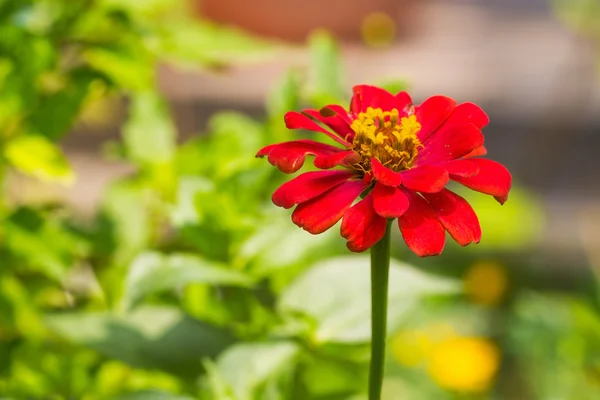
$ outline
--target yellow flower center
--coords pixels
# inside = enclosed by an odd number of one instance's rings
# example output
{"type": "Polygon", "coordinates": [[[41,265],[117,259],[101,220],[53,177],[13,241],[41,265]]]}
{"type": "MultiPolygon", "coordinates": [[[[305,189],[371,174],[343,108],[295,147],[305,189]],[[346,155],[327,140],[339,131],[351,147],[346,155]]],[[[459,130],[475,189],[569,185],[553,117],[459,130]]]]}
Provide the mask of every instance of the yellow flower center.
{"type": "Polygon", "coordinates": [[[370,170],[370,158],[375,157],[385,166],[395,171],[407,170],[412,166],[419,149],[423,146],[417,137],[417,132],[422,128],[415,115],[399,118],[399,110],[384,111],[380,108],[374,109],[370,107],[366,111],[359,114],[357,119],[353,121],[351,126],[355,134],[352,145],[354,150],[362,156],[362,160],[357,167],[366,170],[370,170]]]}

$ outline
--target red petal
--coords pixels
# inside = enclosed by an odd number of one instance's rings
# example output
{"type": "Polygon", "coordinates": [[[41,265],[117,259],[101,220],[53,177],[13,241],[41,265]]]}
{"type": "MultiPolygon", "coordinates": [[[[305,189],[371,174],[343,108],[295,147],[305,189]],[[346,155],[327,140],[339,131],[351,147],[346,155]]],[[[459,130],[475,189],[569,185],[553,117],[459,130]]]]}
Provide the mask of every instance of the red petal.
{"type": "Polygon", "coordinates": [[[448,172],[442,167],[430,165],[425,165],[413,168],[402,172],[402,185],[413,191],[435,193],[443,189],[449,180],[448,172]]]}
{"type": "Polygon", "coordinates": [[[347,164],[356,162],[360,161],[360,157],[357,153],[352,150],[342,151],[331,155],[327,155],[317,156],[314,161],[314,165],[318,168],[323,169],[329,169],[334,167],[343,163],[347,164]]]}
{"type": "Polygon", "coordinates": [[[328,105],[324,107],[320,110],[320,114],[327,116],[328,114],[337,115],[346,122],[351,125],[352,121],[348,112],[345,108],[339,105],[328,105]]]}
{"type": "Polygon", "coordinates": [[[377,183],[372,191],[373,202],[373,206],[376,212],[381,216],[387,218],[395,218],[399,217],[405,213],[409,206],[409,202],[405,193],[401,190],[397,188],[384,185],[380,183],[377,183]]]}
{"type": "Polygon", "coordinates": [[[403,91],[398,93],[394,98],[394,108],[398,109],[400,117],[407,115],[409,110],[411,109],[413,104],[412,99],[408,93],[403,91]]]}
{"type": "Polygon", "coordinates": [[[384,236],[387,225],[387,220],[376,213],[373,207],[373,199],[371,193],[362,200],[346,211],[343,218],[341,228],[341,235],[348,240],[347,246],[350,251],[357,252],[362,252],[370,248],[384,236]]]}
{"type": "Polygon", "coordinates": [[[419,123],[421,124],[421,128],[417,135],[420,141],[424,142],[427,137],[439,127],[449,116],[455,108],[456,104],[456,101],[450,98],[443,96],[432,96],[424,101],[420,106],[415,107],[415,114],[419,123]]]}
{"type": "Polygon", "coordinates": [[[374,86],[364,85],[358,85],[353,87],[353,92],[354,94],[352,99],[350,108],[353,113],[357,115],[361,112],[365,112],[368,107],[376,108],[380,108],[384,111],[388,111],[395,107],[395,96],[383,89],[374,86]]]}
{"type": "Polygon", "coordinates": [[[492,195],[502,204],[506,201],[512,184],[512,178],[510,172],[502,165],[494,161],[486,159],[471,159],[470,161],[477,164],[479,168],[479,174],[469,177],[451,176],[452,179],[461,184],[476,191],[492,195]]]}
{"type": "Polygon", "coordinates": [[[293,173],[300,169],[304,163],[306,155],[329,156],[343,151],[343,150],[330,145],[309,140],[299,140],[270,145],[265,147],[258,152],[256,156],[261,157],[268,155],[268,161],[275,166],[281,171],[285,173],[293,173]]]}
{"type": "Polygon", "coordinates": [[[467,103],[462,103],[457,106],[456,107],[450,116],[447,122],[452,124],[464,122],[469,122],[476,126],[477,128],[482,129],[489,123],[489,118],[483,110],[478,106],[472,103],[466,102],[467,103]]]}
{"type": "Polygon", "coordinates": [[[478,243],[481,238],[481,230],[477,216],[472,208],[467,201],[455,193],[445,189],[443,191],[432,194],[423,194],[437,214],[439,220],[455,241],[457,241],[460,245],[465,246],[473,242],[478,243]]]}
{"type": "Polygon", "coordinates": [[[443,164],[438,165],[446,169],[451,178],[454,176],[466,177],[470,177],[476,175],[479,171],[479,167],[477,163],[473,160],[461,159],[456,159],[443,164]]]}
{"type": "Polygon", "coordinates": [[[417,165],[430,164],[457,159],[467,154],[479,146],[483,145],[484,139],[480,130],[471,123],[467,123],[452,125],[446,124],[429,136],[429,138],[423,143],[424,148],[420,150],[417,156],[417,165]]]}
{"type": "Polygon", "coordinates": [[[462,158],[470,158],[474,157],[483,156],[487,154],[487,149],[483,145],[475,149],[469,153],[463,156],[462,158]]]}
{"type": "Polygon", "coordinates": [[[405,214],[398,219],[399,228],[406,243],[411,250],[417,255],[421,257],[437,255],[441,254],[445,243],[445,231],[434,211],[426,200],[415,193],[406,192],[410,203],[409,207],[405,214]]]}
{"type": "Polygon", "coordinates": [[[285,114],[284,118],[286,125],[287,129],[302,129],[324,133],[325,134],[339,143],[347,147],[351,145],[337,135],[323,128],[319,125],[313,120],[306,115],[296,112],[292,111],[285,114]]]}
{"type": "Polygon", "coordinates": [[[335,115],[339,118],[346,122],[350,127],[351,132],[346,136],[343,138],[350,143],[354,140],[355,132],[351,128],[352,120],[350,115],[348,111],[343,107],[339,105],[329,105],[324,107],[320,111],[321,115],[335,115]]]}
{"type": "Polygon", "coordinates": [[[346,138],[350,136],[354,136],[354,132],[351,127],[349,122],[341,117],[337,113],[329,114],[325,114],[324,111],[327,110],[332,110],[329,108],[325,108],[320,111],[309,109],[305,110],[304,109],[302,113],[309,116],[314,119],[326,125],[331,129],[345,141],[347,141],[346,138]]]}
{"type": "Polygon", "coordinates": [[[352,171],[344,170],[337,170],[335,171],[320,171],[306,172],[287,182],[282,185],[273,193],[272,198],[274,204],[284,208],[290,208],[297,204],[303,203],[316,197],[351,178],[356,174],[352,171]]]}
{"type": "Polygon", "coordinates": [[[398,172],[393,171],[382,165],[380,161],[373,157],[371,160],[371,165],[373,174],[376,180],[380,182],[385,185],[395,187],[402,183],[402,175],[398,172]]]}
{"type": "Polygon", "coordinates": [[[298,205],[292,214],[292,221],[300,227],[313,234],[322,233],[337,223],[352,203],[360,194],[366,186],[362,180],[355,180],[345,182],[324,193],[313,199],[298,205]]]}

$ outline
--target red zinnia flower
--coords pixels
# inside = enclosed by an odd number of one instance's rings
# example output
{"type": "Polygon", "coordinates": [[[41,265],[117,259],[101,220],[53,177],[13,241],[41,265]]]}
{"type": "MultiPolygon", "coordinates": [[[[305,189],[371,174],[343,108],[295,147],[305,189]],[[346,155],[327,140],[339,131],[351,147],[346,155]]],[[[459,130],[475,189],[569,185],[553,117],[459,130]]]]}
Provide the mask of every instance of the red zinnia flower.
{"type": "Polygon", "coordinates": [[[319,111],[310,109],[301,112],[289,112],[284,116],[288,129],[303,129],[325,133],[342,148],[309,140],[298,140],[266,146],[257,153],[259,157],[267,156],[270,163],[286,173],[292,173],[301,168],[307,155],[315,155],[314,166],[324,170],[303,173],[279,187],[272,196],[273,204],[286,208],[296,207],[291,217],[295,224],[313,234],[322,233],[342,219],[341,235],[348,240],[347,245],[351,251],[360,252],[367,250],[385,235],[387,219],[397,218],[401,233],[409,248],[419,256],[439,255],[443,250],[446,230],[461,246],[480,241],[481,231],[478,219],[472,208],[462,197],[444,187],[451,179],[473,190],[492,195],[502,204],[506,201],[511,185],[511,175],[505,167],[494,161],[473,157],[487,154],[481,130],[490,120],[477,105],[470,103],[457,104],[453,99],[442,96],[432,96],[419,106],[413,106],[410,96],[405,92],[394,95],[377,87],[362,85],[354,87],[349,111],[338,105],[326,106],[319,111]],[[364,197],[352,206],[358,196],[364,197]],[[341,169],[329,170],[338,165],[341,169]]]}

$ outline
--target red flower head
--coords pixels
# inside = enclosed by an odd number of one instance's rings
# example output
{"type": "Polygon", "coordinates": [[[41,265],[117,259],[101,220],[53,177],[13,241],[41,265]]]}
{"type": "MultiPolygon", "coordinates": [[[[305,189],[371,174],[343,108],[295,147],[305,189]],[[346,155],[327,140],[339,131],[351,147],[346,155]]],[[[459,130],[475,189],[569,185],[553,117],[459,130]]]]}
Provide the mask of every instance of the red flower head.
{"type": "Polygon", "coordinates": [[[442,96],[429,97],[421,106],[413,106],[410,96],[405,92],[393,95],[377,87],[362,85],[355,87],[349,111],[338,105],[330,105],[318,111],[309,109],[302,112],[289,112],[284,116],[288,129],[303,129],[325,133],[342,147],[306,140],[298,140],[266,146],[258,152],[257,157],[268,156],[269,162],[283,172],[292,174],[301,168],[307,155],[315,155],[314,166],[323,170],[303,173],[279,187],[271,197],[275,205],[286,208],[296,207],[292,215],[295,224],[313,234],[322,233],[342,219],[341,233],[351,251],[360,252],[367,250],[385,235],[387,219],[397,218],[400,231],[409,248],[419,256],[439,255],[445,245],[445,230],[462,246],[480,242],[481,231],[478,219],[472,208],[462,197],[444,187],[451,179],[471,189],[494,196],[502,204],[506,201],[511,185],[511,175],[505,167],[494,161],[473,157],[485,155],[484,140],[481,130],[489,121],[487,115],[473,103],[456,104],[453,99],[442,96]],[[359,195],[361,200],[352,205],[359,195]]]}

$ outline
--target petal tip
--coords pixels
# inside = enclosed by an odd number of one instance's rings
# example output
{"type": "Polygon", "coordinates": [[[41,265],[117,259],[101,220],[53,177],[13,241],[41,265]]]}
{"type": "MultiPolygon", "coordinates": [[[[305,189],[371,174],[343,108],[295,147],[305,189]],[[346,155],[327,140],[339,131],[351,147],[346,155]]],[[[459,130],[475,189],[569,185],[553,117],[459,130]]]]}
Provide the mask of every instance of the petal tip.
{"type": "Polygon", "coordinates": [[[271,197],[271,199],[274,205],[285,209],[289,209],[294,206],[294,203],[291,203],[286,200],[278,195],[277,190],[271,197]]]}
{"type": "Polygon", "coordinates": [[[274,145],[269,145],[262,148],[256,153],[255,157],[257,158],[261,158],[269,154],[273,146],[274,145]]]}
{"type": "MultiPolygon", "coordinates": [[[[423,258],[430,257],[439,256],[442,254],[443,250],[443,248],[438,251],[432,252],[420,253],[420,254],[416,252],[415,253],[418,257],[423,258]]],[[[413,252],[416,250],[412,250],[413,252]]]]}
{"type": "Polygon", "coordinates": [[[384,185],[393,187],[397,187],[402,183],[403,179],[402,174],[398,172],[392,170],[386,167],[376,158],[372,156],[371,161],[372,171],[374,176],[376,180],[384,185]]]}
{"type": "Polygon", "coordinates": [[[494,198],[500,205],[504,205],[505,203],[508,199],[508,194],[504,196],[494,196],[494,198]]]}
{"type": "Polygon", "coordinates": [[[319,110],[319,114],[323,117],[332,117],[336,115],[335,111],[334,111],[330,108],[326,106],[324,107],[323,107],[319,110]]]}
{"type": "Polygon", "coordinates": [[[364,252],[369,249],[368,248],[364,248],[350,241],[349,240],[346,244],[346,246],[351,252],[360,253],[364,252]]]}

